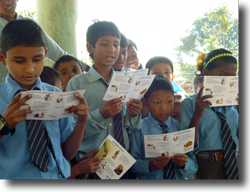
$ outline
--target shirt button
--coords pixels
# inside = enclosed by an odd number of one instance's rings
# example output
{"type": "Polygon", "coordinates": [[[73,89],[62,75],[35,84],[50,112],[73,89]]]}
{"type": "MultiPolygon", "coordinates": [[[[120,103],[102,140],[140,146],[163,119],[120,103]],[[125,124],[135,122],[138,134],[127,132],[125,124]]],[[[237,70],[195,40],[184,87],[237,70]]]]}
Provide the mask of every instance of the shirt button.
{"type": "Polygon", "coordinates": [[[109,123],[109,126],[112,126],[112,123],[109,123]]]}

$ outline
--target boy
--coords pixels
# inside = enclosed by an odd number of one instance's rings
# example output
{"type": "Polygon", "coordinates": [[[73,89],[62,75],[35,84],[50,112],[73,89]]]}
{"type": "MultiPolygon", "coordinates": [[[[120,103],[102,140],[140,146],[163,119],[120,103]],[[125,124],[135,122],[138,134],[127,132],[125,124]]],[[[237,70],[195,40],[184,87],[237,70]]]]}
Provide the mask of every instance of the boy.
{"type": "Polygon", "coordinates": [[[60,90],[62,87],[62,78],[59,72],[52,68],[48,66],[44,66],[43,70],[40,76],[41,81],[48,84],[52,85],[59,88],[60,90]]]}
{"type": "Polygon", "coordinates": [[[180,112],[181,102],[183,101],[179,100],[175,100],[177,99],[175,97],[174,107],[173,111],[171,115],[172,118],[180,122],[181,120],[180,116],[180,112]]]}
{"type": "Polygon", "coordinates": [[[54,69],[58,71],[61,75],[62,79],[62,91],[65,92],[66,87],[70,79],[76,75],[81,74],[83,73],[83,69],[81,65],[79,60],[76,58],[72,56],[68,55],[64,55],[57,60],[53,66],[54,69]]]}
{"type": "Polygon", "coordinates": [[[126,150],[129,150],[129,138],[128,134],[130,134],[132,130],[139,130],[140,126],[141,118],[140,112],[142,108],[142,104],[140,100],[132,99],[126,104],[122,102],[121,98],[113,99],[109,101],[103,101],[103,97],[114,73],[112,66],[117,59],[120,51],[120,31],[114,23],[105,21],[99,21],[89,26],[87,33],[87,49],[94,62],[94,64],[87,73],[75,76],[69,82],[65,91],[82,90],[86,89],[84,95],[89,106],[89,119],[87,123],[84,137],[81,145],[79,149],[80,153],[80,157],[90,151],[90,150],[99,146],[110,133],[126,150]]]}
{"type": "Polygon", "coordinates": [[[130,71],[130,69],[129,68],[125,68],[124,65],[126,62],[127,58],[128,54],[127,56],[127,51],[128,41],[124,34],[121,33],[120,36],[121,34],[120,50],[120,52],[118,58],[113,66],[112,66],[115,71],[130,71]]]}
{"type": "Polygon", "coordinates": [[[0,60],[2,64],[7,66],[9,72],[4,83],[0,84],[0,115],[0,179],[58,179],[70,177],[70,167],[67,161],[72,159],[77,151],[82,139],[88,117],[88,107],[84,97],[74,94],[80,101],[79,105],[71,109],[70,112],[74,112],[78,117],[78,121],[76,124],[73,117],[69,117],[55,120],[36,121],[26,120],[26,114],[31,113],[31,109],[19,110],[20,106],[33,96],[29,95],[21,99],[20,98],[22,91],[32,90],[51,91],[60,92],[60,89],[41,82],[39,77],[44,67],[44,61],[47,51],[43,40],[42,29],[32,20],[27,19],[23,20],[14,20],[9,22],[2,31],[1,38],[1,45],[0,60]],[[39,135],[34,138],[34,134],[39,135]],[[38,154],[43,154],[41,158],[38,154]]]}
{"type": "Polygon", "coordinates": [[[178,122],[170,117],[173,110],[174,104],[174,93],[173,88],[169,80],[162,76],[156,76],[152,83],[150,87],[144,96],[142,100],[144,106],[148,108],[150,113],[148,117],[142,120],[141,127],[140,131],[135,131],[130,135],[131,148],[130,152],[133,157],[138,161],[132,166],[131,171],[140,179],[183,179],[187,178],[191,175],[195,174],[197,170],[197,165],[194,154],[185,155],[187,154],[176,154],[172,157],[168,157],[164,155],[156,158],[145,158],[144,139],[144,135],[154,135],[161,134],[169,132],[174,132],[179,130],[179,122],[178,122]],[[173,162],[174,166],[172,174],[167,175],[165,172],[167,173],[171,170],[166,168],[173,162]],[[163,131],[165,127],[166,131],[163,131]]]}
{"type": "MultiPolygon", "coordinates": [[[[22,16],[17,14],[15,11],[17,5],[17,1],[19,0],[1,0],[0,3],[0,33],[1,33],[4,27],[9,21],[14,20],[24,19],[26,18],[22,16]]],[[[63,50],[62,50],[60,46],[50,37],[42,30],[42,33],[44,40],[46,48],[47,46],[48,52],[46,56],[50,59],[55,62],[58,58],[64,55],[68,55],[70,54],[63,50]]],[[[0,64],[0,83],[4,82],[8,72],[6,66],[0,64]]],[[[88,67],[89,66],[83,63],[82,64],[85,71],[85,68],[87,72],[88,67]]]]}

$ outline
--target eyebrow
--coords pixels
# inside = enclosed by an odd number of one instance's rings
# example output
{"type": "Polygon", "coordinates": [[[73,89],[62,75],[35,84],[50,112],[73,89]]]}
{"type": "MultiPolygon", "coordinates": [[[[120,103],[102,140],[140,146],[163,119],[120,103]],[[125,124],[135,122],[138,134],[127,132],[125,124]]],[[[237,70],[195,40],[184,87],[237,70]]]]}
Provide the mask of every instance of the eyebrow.
{"type": "MultiPolygon", "coordinates": [[[[18,56],[14,56],[11,58],[20,59],[26,58],[27,57],[18,56]]],[[[44,54],[40,54],[40,55],[33,56],[36,57],[42,57],[43,55],[44,54]]]]}
{"type": "MultiPolygon", "coordinates": [[[[104,42],[102,41],[110,42],[109,40],[104,39],[100,41],[104,42]]],[[[111,41],[111,42],[115,42],[119,43],[121,41],[117,40],[114,40],[116,41],[111,41]]]]}

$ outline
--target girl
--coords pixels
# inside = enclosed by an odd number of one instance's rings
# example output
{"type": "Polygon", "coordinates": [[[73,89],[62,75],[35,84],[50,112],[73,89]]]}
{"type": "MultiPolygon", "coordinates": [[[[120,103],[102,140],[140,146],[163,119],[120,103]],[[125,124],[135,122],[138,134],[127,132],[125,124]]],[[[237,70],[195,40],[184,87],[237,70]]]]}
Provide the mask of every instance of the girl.
{"type": "MultiPolygon", "coordinates": [[[[194,152],[196,155],[198,166],[198,171],[196,175],[197,179],[238,179],[239,177],[238,172],[237,159],[238,143],[238,125],[239,115],[236,106],[216,107],[208,107],[212,104],[205,99],[212,98],[211,94],[207,96],[202,96],[203,86],[198,94],[193,95],[183,101],[181,107],[181,129],[185,129],[187,127],[196,127],[195,143],[197,141],[194,152]],[[225,148],[227,144],[231,144],[232,148],[230,149],[231,153],[225,148]],[[224,132],[223,131],[229,126],[227,133],[228,135],[224,137],[224,132]],[[224,138],[228,140],[226,145],[224,142],[224,138]]],[[[237,68],[237,61],[230,51],[223,49],[217,49],[207,53],[205,60],[198,65],[197,69],[201,74],[203,76],[235,76],[237,68]]]]}

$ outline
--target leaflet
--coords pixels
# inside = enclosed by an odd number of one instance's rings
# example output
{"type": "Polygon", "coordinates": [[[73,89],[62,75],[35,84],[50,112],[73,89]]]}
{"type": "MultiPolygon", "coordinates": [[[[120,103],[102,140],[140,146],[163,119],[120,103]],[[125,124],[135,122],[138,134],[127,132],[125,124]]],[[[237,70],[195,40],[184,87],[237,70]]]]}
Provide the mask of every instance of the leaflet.
{"type": "Polygon", "coordinates": [[[155,75],[135,76],[122,75],[114,74],[111,80],[108,88],[104,96],[103,100],[108,101],[112,99],[118,98],[122,98],[123,102],[126,102],[133,98],[137,99],[141,99],[144,95],[150,86],[155,76],[155,75]]]}
{"type": "Polygon", "coordinates": [[[212,106],[221,106],[234,105],[238,105],[238,103],[237,99],[239,98],[238,85],[238,76],[204,76],[204,83],[203,96],[208,95],[213,95],[213,98],[206,99],[209,100],[212,104],[212,106]]]}
{"type": "Polygon", "coordinates": [[[161,156],[166,155],[170,157],[174,155],[174,154],[181,153],[181,154],[186,153],[192,151],[194,147],[195,129],[196,128],[188,128],[188,129],[181,131],[170,133],[155,135],[144,135],[144,139],[145,155],[146,158],[153,158],[161,156]]]}
{"type": "Polygon", "coordinates": [[[148,74],[148,68],[144,69],[137,70],[125,71],[115,71],[115,74],[121,75],[136,76],[143,76],[148,74]]]}
{"type": "Polygon", "coordinates": [[[19,110],[27,109],[31,109],[33,113],[27,114],[27,119],[32,120],[49,120],[62,118],[71,116],[75,113],[69,113],[69,109],[75,106],[78,106],[80,102],[74,95],[74,93],[77,93],[81,95],[86,91],[84,90],[79,90],[81,91],[64,92],[60,92],[38,91],[27,91],[23,92],[20,99],[21,99],[27,95],[30,94],[33,96],[29,100],[22,104],[22,105],[19,110]]]}
{"type": "Polygon", "coordinates": [[[101,168],[96,171],[96,174],[102,179],[120,179],[136,161],[111,135],[108,135],[108,136],[99,147],[100,149],[98,153],[97,153],[95,157],[105,157],[105,160],[102,160],[99,165],[100,167],[101,168]]]}

